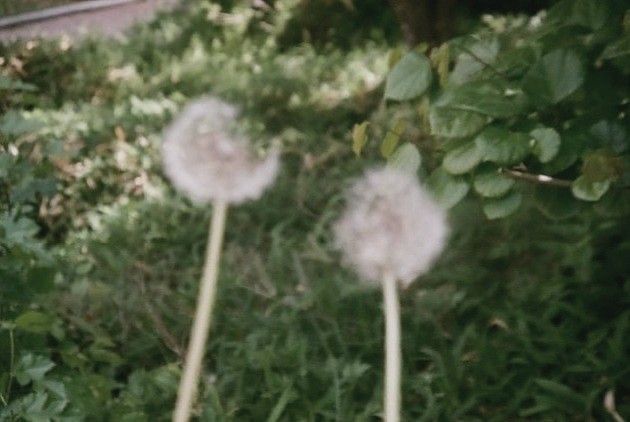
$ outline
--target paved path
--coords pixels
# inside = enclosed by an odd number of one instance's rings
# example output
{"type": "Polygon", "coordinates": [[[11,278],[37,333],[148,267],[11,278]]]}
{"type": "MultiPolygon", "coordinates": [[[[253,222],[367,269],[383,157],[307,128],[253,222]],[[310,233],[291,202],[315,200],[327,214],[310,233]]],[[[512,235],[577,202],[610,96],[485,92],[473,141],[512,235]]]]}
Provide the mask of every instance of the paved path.
{"type": "Polygon", "coordinates": [[[74,14],[0,30],[0,42],[12,41],[18,39],[30,39],[38,37],[53,38],[65,35],[75,38],[94,33],[112,37],[122,36],[123,32],[137,22],[151,20],[157,11],[172,8],[177,4],[179,0],[143,0],[137,2],[89,12],[74,14]]]}

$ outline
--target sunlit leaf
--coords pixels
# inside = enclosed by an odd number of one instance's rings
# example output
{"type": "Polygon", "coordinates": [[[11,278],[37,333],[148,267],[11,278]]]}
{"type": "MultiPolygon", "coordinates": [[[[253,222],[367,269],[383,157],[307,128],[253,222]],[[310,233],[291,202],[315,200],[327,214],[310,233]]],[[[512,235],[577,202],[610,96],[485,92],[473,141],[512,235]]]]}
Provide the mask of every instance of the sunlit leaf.
{"type": "Polygon", "coordinates": [[[541,162],[545,163],[551,161],[558,153],[561,144],[560,135],[552,128],[538,128],[531,131],[530,134],[535,141],[533,151],[538,157],[541,162]]]}
{"type": "Polygon", "coordinates": [[[385,158],[389,158],[396,148],[400,140],[401,135],[404,131],[406,124],[403,119],[400,119],[395,122],[393,126],[387,133],[380,147],[381,155],[385,158]]]}
{"type": "Polygon", "coordinates": [[[367,134],[367,128],[370,122],[366,121],[359,124],[355,124],[353,128],[352,134],[353,142],[352,148],[354,153],[358,156],[360,156],[363,149],[366,144],[368,139],[367,134]]]}
{"type": "Polygon", "coordinates": [[[586,176],[583,175],[579,177],[572,183],[571,190],[574,196],[579,199],[585,201],[598,201],[608,190],[610,186],[610,180],[596,181],[589,180],[586,176]]]}
{"type": "Polygon", "coordinates": [[[25,385],[33,381],[40,381],[44,378],[45,374],[51,370],[55,365],[51,360],[43,356],[30,353],[22,356],[18,362],[16,367],[15,374],[17,380],[20,385],[25,385]]]}
{"type": "Polygon", "coordinates": [[[411,173],[416,173],[419,169],[421,165],[421,156],[416,146],[410,143],[405,143],[397,148],[388,160],[388,165],[394,168],[411,173]]]}
{"type": "Polygon", "coordinates": [[[430,85],[432,78],[432,74],[429,60],[422,54],[412,51],[403,57],[394,67],[388,75],[385,88],[385,98],[400,101],[413,99],[423,94],[430,85]]]}

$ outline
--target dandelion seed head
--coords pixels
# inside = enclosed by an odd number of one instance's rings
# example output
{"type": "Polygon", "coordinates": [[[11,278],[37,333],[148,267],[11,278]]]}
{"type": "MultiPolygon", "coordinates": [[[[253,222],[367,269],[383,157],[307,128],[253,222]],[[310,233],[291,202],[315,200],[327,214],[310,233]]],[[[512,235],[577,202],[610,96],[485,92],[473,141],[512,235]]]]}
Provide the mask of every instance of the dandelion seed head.
{"type": "Polygon", "coordinates": [[[370,170],[350,188],[347,197],[347,206],[334,228],[337,245],[342,252],[344,263],[354,268],[363,280],[372,283],[381,283],[386,274],[391,274],[405,287],[422,274],[428,271],[443,249],[447,238],[448,228],[445,213],[421,186],[415,176],[390,168],[370,170]]]}
{"type": "Polygon", "coordinates": [[[188,196],[196,203],[204,203],[218,200],[230,203],[239,203],[260,197],[265,189],[271,185],[275,178],[279,167],[279,155],[275,150],[263,159],[258,158],[251,148],[249,140],[233,130],[239,113],[235,107],[215,98],[207,97],[195,101],[188,105],[165,130],[162,148],[163,163],[166,174],[176,188],[188,196]]]}

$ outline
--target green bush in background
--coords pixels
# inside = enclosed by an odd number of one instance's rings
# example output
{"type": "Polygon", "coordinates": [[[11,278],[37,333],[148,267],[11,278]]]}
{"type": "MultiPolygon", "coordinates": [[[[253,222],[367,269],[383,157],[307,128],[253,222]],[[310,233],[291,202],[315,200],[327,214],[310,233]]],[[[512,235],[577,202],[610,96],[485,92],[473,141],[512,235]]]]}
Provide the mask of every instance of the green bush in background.
{"type": "MultiPolygon", "coordinates": [[[[630,202],[628,167],[628,71],[629,14],[624,15],[625,9],[611,2],[565,1],[530,19],[487,18],[487,28],[453,40],[431,51],[431,59],[414,50],[400,59],[389,74],[384,95],[386,100],[407,101],[423,96],[419,106],[420,121],[415,115],[410,124],[419,125],[425,136],[437,141],[433,147],[441,164],[429,179],[441,201],[448,206],[456,205],[470,190],[483,199],[483,210],[489,219],[505,217],[517,211],[522,200],[522,181],[536,185],[537,204],[546,216],[559,219],[572,216],[585,209],[583,202],[597,202],[597,210],[604,215],[626,216],[630,202]]],[[[396,138],[386,138],[385,152],[394,153],[396,138]]],[[[354,140],[359,145],[365,142],[363,135],[354,140]]]]}

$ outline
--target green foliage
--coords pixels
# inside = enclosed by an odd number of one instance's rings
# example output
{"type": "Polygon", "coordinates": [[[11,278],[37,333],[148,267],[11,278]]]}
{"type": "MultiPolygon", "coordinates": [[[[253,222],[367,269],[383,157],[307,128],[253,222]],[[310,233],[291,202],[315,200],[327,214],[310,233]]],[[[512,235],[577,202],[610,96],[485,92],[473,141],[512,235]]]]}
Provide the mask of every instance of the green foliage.
{"type": "Polygon", "coordinates": [[[389,157],[388,164],[393,167],[409,173],[416,174],[419,170],[421,166],[421,156],[416,147],[410,143],[405,143],[396,149],[396,151],[389,157]]]}
{"type": "Polygon", "coordinates": [[[393,68],[389,74],[386,83],[384,95],[386,99],[397,100],[401,101],[411,99],[421,95],[425,92],[430,85],[432,76],[429,60],[423,55],[416,52],[410,52],[401,59],[393,68]]]}
{"type": "Polygon", "coordinates": [[[431,175],[428,181],[428,185],[431,189],[437,201],[445,208],[450,208],[457,204],[462,199],[466,196],[471,186],[464,179],[453,176],[441,168],[437,168],[431,175]]]}
{"type": "MultiPolygon", "coordinates": [[[[628,37],[627,12],[619,1],[567,0],[556,4],[548,13],[529,18],[515,18],[508,22],[487,20],[488,26],[473,34],[452,40],[432,53],[433,64],[440,75],[440,85],[435,81],[423,99],[431,104],[427,110],[429,133],[441,141],[437,147],[443,154],[441,165],[448,173],[465,177],[481,197],[502,197],[486,201],[482,207],[494,218],[506,216],[517,210],[523,183],[541,180],[542,185],[569,187],[575,199],[573,207],[579,207],[579,201],[599,202],[610,190],[628,199],[630,194],[627,175],[629,120],[624,107],[628,98],[627,64],[613,59],[626,56],[624,46],[628,37]],[[497,170],[516,168],[527,175],[518,183],[512,183],[497,174],[497,170]],[[478,167],[483,162],[494,163],[495,167],[478,167]]],[[[407,100],[421,97],[428,86],[403,85],[402,81],[422,80],[432,72],[414,51],[415,69],[408,60],[403,66],[394,67],[388,77],[384,99],[407,100]],[[387,94],[392,81],[400,81],[396,95],[387,94]]],[[[454,205],[462,199],[454,189],[449,205],[454,205]]]]}

